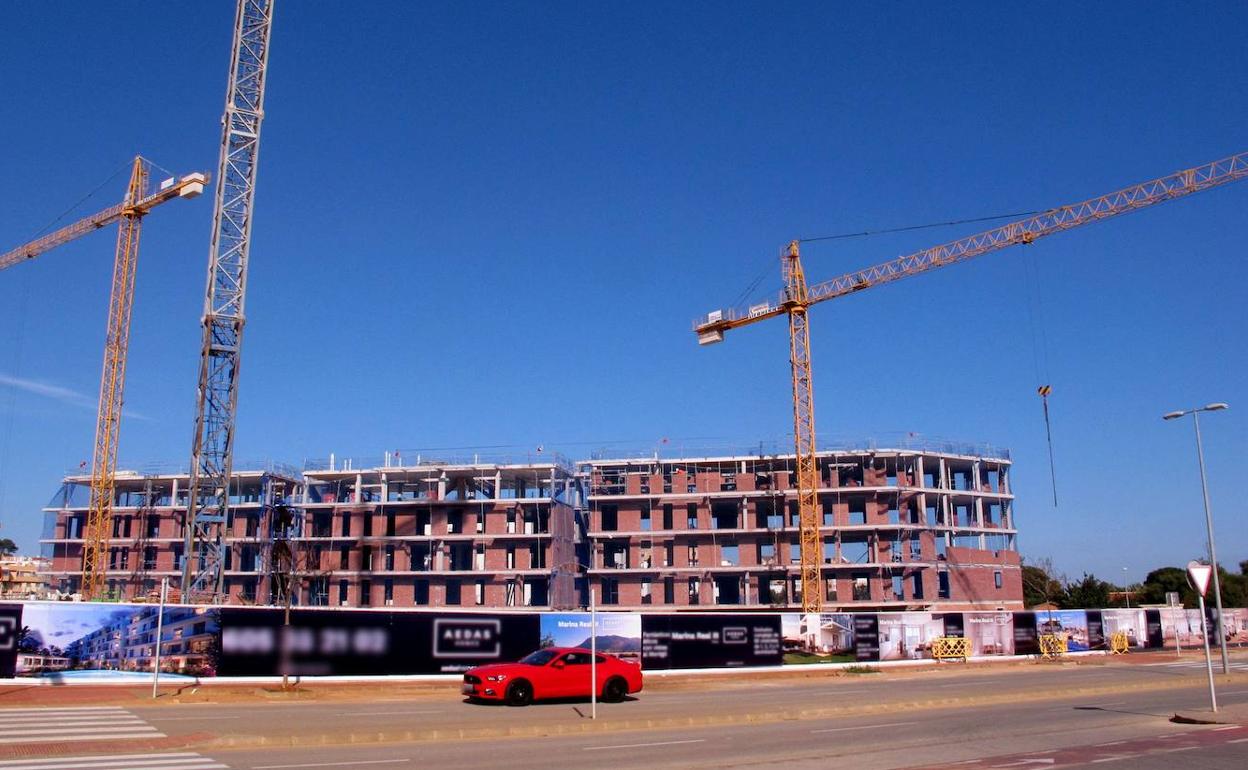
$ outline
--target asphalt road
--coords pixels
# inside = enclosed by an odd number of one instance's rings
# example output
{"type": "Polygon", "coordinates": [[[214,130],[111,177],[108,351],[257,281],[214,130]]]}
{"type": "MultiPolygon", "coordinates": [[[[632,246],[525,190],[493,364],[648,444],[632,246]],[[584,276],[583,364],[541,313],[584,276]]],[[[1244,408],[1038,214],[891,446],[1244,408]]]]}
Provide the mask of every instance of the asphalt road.
{"type": "MultiPolygon", "coordinates": [[[[654,678],[637,698],[621,704],[599,704],[598,721],[588,720],[589,704],[580,701],[540,704],[521,709],[469,704],[447,692],[391,700],[379,685],[376,698],[364,702],[125,706],[129,717],[172,738],[209,733],[218,741],[162,754],[116,752],[85,758],[0,760],[0,770],[63,770],[70,767],[284,770],[325,767],[377,769],[432,766],[462,770],[505,766],[511,770],[549,770],[555,763],[618,768],[904,768],[927,767],[1027,767],[1248,768],[1248,726],[1177,725],[1168,721],[1175,711],[1202,707],[1208,701],[1201,672],[1179,666],[1090,664],[929,671],[814,678],[664,682],[654,678]]],[[[1219,689],[1222,704],[1248,704],[1248,675],[1241,673],[1219,689]]],[[[6,709],[0,717],[21,718],[6,709]]]]}

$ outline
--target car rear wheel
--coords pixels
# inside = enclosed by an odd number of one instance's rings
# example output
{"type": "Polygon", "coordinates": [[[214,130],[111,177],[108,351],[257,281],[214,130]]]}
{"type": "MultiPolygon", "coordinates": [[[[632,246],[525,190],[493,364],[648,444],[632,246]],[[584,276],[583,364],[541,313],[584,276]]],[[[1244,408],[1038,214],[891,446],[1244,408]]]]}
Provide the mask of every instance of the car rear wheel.
{"type": "Polygon", "coordinates": [[[531,684],[524,680],[518,680],[511,683],[508,687],[506,693],[506,700],[509,706],[527,706],[533,701],[533,689],[531,684]]]}
{"type": "Polygon", "coordinates": [[[603,700],[609,702],[617,702],[622,701],[627,693],[627,685],[625,681],[618,677],[614,677],[606,682],[603,692],[603,700]]]}

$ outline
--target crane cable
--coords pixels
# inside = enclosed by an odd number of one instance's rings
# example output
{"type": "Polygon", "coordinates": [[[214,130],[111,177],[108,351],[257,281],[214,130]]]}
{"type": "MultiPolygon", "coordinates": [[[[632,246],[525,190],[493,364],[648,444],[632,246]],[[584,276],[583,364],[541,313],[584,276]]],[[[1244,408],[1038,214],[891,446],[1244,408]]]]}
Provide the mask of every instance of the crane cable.
{"type": "Polygon", "coordinates": [[[1045,325],[1042,291],[1039,270],[1034,257],[1034,251],[1029,251],[1024,259],[1024,272],[1027,278],[1028,287],[1028,320],[1031,334],[1033,362],[1036,380],[1042,383],[1037,389],[1037,394],[1041,397],[1042,401],[1050,468],[1050,477],[1054,507],[1058,507],[1055,467],[1055,458],[1048,398],[1052,391],[1049,374],[1048,340],[1045,325]]]}

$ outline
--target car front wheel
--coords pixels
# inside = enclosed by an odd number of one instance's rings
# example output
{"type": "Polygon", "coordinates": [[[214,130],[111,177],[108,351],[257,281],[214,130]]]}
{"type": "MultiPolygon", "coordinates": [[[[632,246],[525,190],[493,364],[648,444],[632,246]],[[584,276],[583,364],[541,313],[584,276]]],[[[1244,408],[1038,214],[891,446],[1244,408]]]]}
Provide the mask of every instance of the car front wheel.
{"type": "Polygon", "coordinates": [[[511,683],[507,689],[506,694],[506,700],[509,706],[527,706],[533,701],[533,692],[532,685],[528,682],[524,680],[518,680],[511,683]]]}
{"type": "Polygon", "coordinates": [[[618,702],[622,701],[627,693],[627,683],[622,679],[617,677],[609,680],[604,687],[603,696],[603,700],[609,702],[618,702]]]}

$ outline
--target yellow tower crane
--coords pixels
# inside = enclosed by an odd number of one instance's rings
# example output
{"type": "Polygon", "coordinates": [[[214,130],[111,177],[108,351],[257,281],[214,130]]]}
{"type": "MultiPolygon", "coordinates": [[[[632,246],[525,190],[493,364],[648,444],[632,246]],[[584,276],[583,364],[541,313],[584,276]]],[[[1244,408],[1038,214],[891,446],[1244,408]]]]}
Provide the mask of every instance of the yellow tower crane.
{"type": "Polygon", "coordinates": [[[130,324],[142,218],[156,206],[176,198],[193,198],[202,193],[208,181],[207,173],[198,172],[162,182],[157,190],[149,191],[150,166],[142,157],[135,157],[126,194],[122,202],[12,250],[0,256],[0,270],[11,267],[115,222],[119,223],[106,334],[93,454],[89,509],[84,535],[82,594],[87,598],[95,598],[102,587],[107,566],[106,552],[115,491],[115,466],[123,397],[130,324]]]}
{"type": "Polygon", "coordinates": [[[804,612],[820,612],[823,606],[823,593],[820,589],[820,524],[817,509],[818,480],[810,342],[807,314],[809,306],[995,251],[1105,219],[1248,177],[1248,153],[1241,153],[1074,204],[1058,207],[987,231],[846,274],[808,287],[799,255],[799,240],[790,243],[781,258],[785,287],[776,299],[747,307],[716,310],[693,323],[700,345],[721,342],[726,331],[785,314],[789,320],[798,497],[802,607],[804,612]]]}

